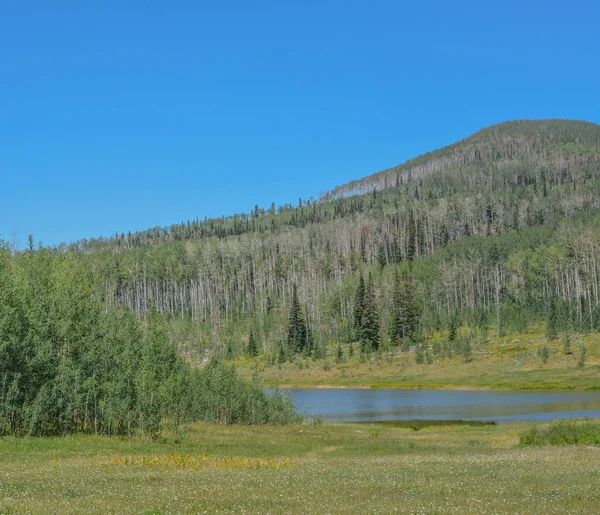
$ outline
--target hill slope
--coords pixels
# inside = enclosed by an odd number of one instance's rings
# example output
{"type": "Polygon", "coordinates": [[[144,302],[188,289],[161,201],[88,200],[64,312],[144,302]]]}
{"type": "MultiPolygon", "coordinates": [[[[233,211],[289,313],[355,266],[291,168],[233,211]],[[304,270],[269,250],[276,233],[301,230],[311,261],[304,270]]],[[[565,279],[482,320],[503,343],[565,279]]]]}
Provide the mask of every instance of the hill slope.
{"type": "Polygon", "coordinates": [[[598,125],[583,121],[552,119],[548,120],[520,120],[501,123],[483,129],[469,137],[456,143],[414,158],[402,164],[335,188],[333,191],[324,194],[325,199],[369,192],[374,188],[385,189],[403,180],[416,179],[430,173],[451,170],[459,166],[475,162],[497,163],[503,161],[518,160],[533,164],[539,164],[557,159],[561,154],[588,156],[598,158],[600,153],[600,131],[598,125]]]}
{"type": "Polygon", "coordinates": [[[418,157],[399,166],[340,187],[317,202],[304,202],[298,207],[287,206],[203,222],[194,221],[103,240],[80,242],[70,250],[83,253],[107,302],[125,304],[142,317],[153,305],[170,320],[174,338],[191,356],[202,357],[205,351],[235,355],[243,352],[251,328],[258,338],[260,350],[274,357],[294,351],[286,346],[292,285],[297,285],[301,316],[313,341],[311,351],[323,354],[329,346],[362,338],[356,320],[356,293],[361,275],[370,285],[373,302],[372,324],[379,324],[379,345],[396,345],[403,339],[394,334],[394,273],[409,274],[419,312],[419,335],[445,328],[452,321],[495,327],[496,332],[538,324],[547,318],[551,303],[561,313],[561,325],[594,327],[600,322],[591,310],[599,300],[600,126],[584,122],[555,120],[509,122],[489,127],[458,143],[418,157]]]}

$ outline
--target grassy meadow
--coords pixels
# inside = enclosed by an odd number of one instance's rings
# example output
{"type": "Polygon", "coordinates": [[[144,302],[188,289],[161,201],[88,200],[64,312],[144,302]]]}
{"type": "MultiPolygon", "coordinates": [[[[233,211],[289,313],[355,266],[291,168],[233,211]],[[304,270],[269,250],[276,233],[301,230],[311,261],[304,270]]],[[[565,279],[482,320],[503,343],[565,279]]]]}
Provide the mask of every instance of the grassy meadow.
{"type": "Polygon", "coordinates": [[[598,513],[600,507],[600,448],[593,446],[559,446],[531,447],[519,445],[519,434],[526,426],[423,425],[416,430],[392,424],[339,424],[275,426],[231,426],[194,423],[182,437],[166,434],[158,441],[80,435],[39,439],[0,438],[0,513],[215,513],[219,512],[308,513],[568,513],[598,513]]]}
{"type": "MultiPolygon", "coordinates": [[[[571,353],[566,355],[563,339],[548,341],[543,330],[521,334],[516,334],[500,337],[473,338],[471,343],[472,353],[469,360],[459,354],[449,358],[433,356],[432,363],[417,364],[415,352],[402,352],[398,351],[374,353],[367,359],[360,360],[358,345],[354,345],[354,353],[351,357],[348,345],[342,346],[343,360],[337,360],[336,348],[328,348],[328,356],[322,360],[297,358],[292,362],[273,364],[261,358],[253,360],[243,358],[238,361],[238,369],[249,378],[256,367],[266,387],[316,387],[323,386],[344,387],[460,389],[487,389],[533,391],[600,391],[600,336],[596,334],[580,334],[571,340],[571,353]],[[578,366],[581,344],[586,345],[586,358],[584,367],[578,366]],[[549,353],[546,364],[540,355],[542,347],[547,347],[549,353]]],[[[436,342],[444,343],[447,335],[435,334],[425,342],[432,349],[436,342]]]]}

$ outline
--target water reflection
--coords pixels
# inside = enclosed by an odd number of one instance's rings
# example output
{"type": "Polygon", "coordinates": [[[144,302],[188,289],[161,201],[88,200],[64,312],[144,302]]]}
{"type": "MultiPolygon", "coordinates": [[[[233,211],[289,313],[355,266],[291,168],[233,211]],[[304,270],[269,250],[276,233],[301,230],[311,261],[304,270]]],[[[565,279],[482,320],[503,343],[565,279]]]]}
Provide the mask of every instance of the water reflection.
{"type": "Polygon", "coordinates": [[[325,421],[368,421],[426,419],[463,419],[494,420],[501,423],[550,420],[560,418],[573,418],[600,417],[600,392],[529,393],[519,392],[460,391],[376,389],[292,389],[288,392],[298,410],[308,416],[320,415],[325,421]]]}

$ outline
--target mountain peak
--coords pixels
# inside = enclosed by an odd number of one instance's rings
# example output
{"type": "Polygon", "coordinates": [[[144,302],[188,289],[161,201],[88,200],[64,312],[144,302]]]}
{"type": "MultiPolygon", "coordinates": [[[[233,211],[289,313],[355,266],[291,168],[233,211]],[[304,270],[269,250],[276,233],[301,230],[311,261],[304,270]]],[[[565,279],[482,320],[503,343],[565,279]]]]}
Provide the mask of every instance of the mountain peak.
{"type": "Polygon", "coordinates": [[[551,154],[558,152],[574,154],[585,152],[597,154],[600,147],[600,125],[586,121],[563,119],[522,119],[502,122],[486,127],[455,143],[426,153],[411,159],[401,164],[340,186],[322,196],[323,200],[366,193],[375,189],[380,190],[395,186],[399,181],[411,180],[426,174],[474,162],[496,163],[503,160],[524,159],[544,160],[551,154]]]}

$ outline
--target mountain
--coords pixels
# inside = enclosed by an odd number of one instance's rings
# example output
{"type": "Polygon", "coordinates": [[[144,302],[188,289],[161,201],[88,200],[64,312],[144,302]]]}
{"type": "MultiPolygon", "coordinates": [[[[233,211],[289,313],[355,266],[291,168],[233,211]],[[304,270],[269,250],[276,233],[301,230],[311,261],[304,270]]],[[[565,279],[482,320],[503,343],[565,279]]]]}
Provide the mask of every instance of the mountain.
{"type": "Polygon", "coordinates": [[[56,255],[75,253],[89,266],[108,305],[126,305],[142,318],[154,305],[170,324],[172,337],[189,356],[202,357],[206,351],[235,355],[243,352],[251,328],[262,351],[276,357],[286,345],[292,291],[295,285],[302,315],[315,352],[324,353],[334,342],[360,339],[356,321],[356,291],[361,278],[371,277],[373,307],[383,342],[396,344],[389,332],[394,323],[394,275],[409,276],[421,315],[418,322],[421,335],[446,327],[452,321],[494,325],[497,332],[523,328],[547,319],[550,302],[560,307],[561,315],[573,328],[600,326],[600,319],[591,309],[599,302],[600,250],[600,125],[568,120],[520,120],[490,126],[455,144],[421,155],[400,165],[338,187],[314,201],[266,209],[256,207],[252,212],[216,219],[189,222],[103,239],[87,240],[53,250],[56,255]]]}
{"type": "Polygon", "coordinates": [[[598,156],[600,145],[599,126],[588,122],[569,120],[548,119],[550,120],[520,120],[501,123],[483,129],[469,137],[456,143],[417,157],[397,166],[335,188],[332,192],[325,193],[324,197],[329,198],[369,192],[374,188],[385,189],[397,183],[400,177],[408,177],[417,178],[427,174],[448,171],[459,166],[479,162],[495,163],[500,161],[521,160],[528,163],[535,164],[552,159],[552,154],[558,155],[563,151],[569,154],[590,154],[598,156]]]}

